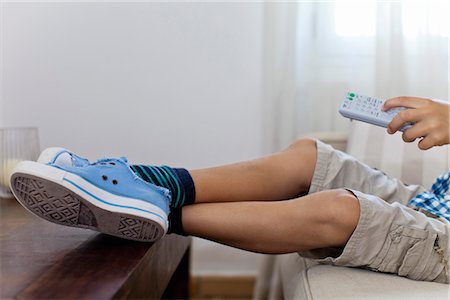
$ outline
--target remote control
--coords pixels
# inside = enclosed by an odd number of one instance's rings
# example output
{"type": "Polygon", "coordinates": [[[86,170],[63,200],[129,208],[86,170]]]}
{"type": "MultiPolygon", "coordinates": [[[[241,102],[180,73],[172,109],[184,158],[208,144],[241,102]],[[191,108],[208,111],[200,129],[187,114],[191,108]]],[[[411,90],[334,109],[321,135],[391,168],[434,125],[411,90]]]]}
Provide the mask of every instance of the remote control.
{"type": "MultiPolygon", "coordinates": [[[[371,97],[361,95],[351,92],[349,92],[346,97],[339,110],[340,114],[352,120],[356,120],[372,124],[378,126],[385,127],[389,124],[396,114],[407,108],[395,108],[388,111],[382,111],[382,107],[386,99],[379,99],[371,97]]],[[[402,127],[399,131],[405,131],[413,125],[409,123],[402,127]]]]}

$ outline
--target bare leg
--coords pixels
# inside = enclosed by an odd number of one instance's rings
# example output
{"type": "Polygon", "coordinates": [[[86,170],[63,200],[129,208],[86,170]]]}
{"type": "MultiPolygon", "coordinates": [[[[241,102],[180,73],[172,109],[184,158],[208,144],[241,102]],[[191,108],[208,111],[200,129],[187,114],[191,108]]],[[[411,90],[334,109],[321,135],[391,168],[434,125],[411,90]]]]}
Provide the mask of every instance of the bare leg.
{"type": "Polygon", "coordinates": [[[316,144],[314,140],[308,139],[303,139],[294,143],[287,149],[278,153],[262,158],[246,162],[238,163],[219,167],[189,171],[195,183],[196,191],[196,203],[209,202],[225,202],[259,200],[279,200],[295,198],[307,192],[309,188],[314,171],[317,156],[316,144]]]}
{"type": "Polygon", "coordinates": [[[359,220],[359,203],[355,196],[346,190],[340,189],[321,192],[292,200],[263,202],[258,201],[246,202],[212,203],[196,204],[183,207],[182,221],[184,230],[188,234],[204,238],[235,247],[255,252],[268,253],[287,253],[327,247],[335,247],[344,246],[353,232],[359,220]]]}

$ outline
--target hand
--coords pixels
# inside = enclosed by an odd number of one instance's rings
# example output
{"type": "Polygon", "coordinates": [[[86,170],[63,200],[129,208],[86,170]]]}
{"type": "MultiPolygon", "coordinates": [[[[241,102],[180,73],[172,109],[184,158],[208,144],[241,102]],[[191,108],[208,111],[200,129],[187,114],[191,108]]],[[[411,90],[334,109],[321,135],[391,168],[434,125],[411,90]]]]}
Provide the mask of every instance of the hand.
{"type": "Polygon", "coordinates": [[[450,123],[449,116],[450,106],[448,102],[414,97],[398,97],[387,100],[383,107],[384,111],[397,107],[404,107],[408,108],[398,113],[389,124],[387,130],[389,134],[394,134],[408,122],[415,123],[412,127],[404,131],[402,137],[405,142],[412,142],[418,138],[422,138],[418,145],[420,149],[425,150],[437,146],[449,144],[449,137],[450,123]]]}

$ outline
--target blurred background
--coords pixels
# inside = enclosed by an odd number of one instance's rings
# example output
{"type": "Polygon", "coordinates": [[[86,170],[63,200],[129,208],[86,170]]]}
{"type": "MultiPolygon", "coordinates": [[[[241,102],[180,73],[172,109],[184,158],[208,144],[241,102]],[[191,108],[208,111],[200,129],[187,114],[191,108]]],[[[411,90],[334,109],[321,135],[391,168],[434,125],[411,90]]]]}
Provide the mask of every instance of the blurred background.
{"type": "MultiPolygon", "coordinates": [[[[65,147],[91,159],[106,156],[127,156],[131,162],[199,168],[250,159],[282,149],[299,136],[320,132],[346,135],[350,123],[336,112],[347,91],[384,98],[400,95],[414,95],[448,100],[449,70],[450,5],[448,1],[335,1],[298,2],[153,2],[149,1],[133,2],[28,2],[2,1],[1,6],[1,80],[0,127],[34,126],[38,128],[41,149],[51,146],[65,147]]],[[[193,245],[191,272],[193,277],[226,276],[245,278],[250,282],[257,274],[261,256],[227,247],[196,238],[193,245]]]]}

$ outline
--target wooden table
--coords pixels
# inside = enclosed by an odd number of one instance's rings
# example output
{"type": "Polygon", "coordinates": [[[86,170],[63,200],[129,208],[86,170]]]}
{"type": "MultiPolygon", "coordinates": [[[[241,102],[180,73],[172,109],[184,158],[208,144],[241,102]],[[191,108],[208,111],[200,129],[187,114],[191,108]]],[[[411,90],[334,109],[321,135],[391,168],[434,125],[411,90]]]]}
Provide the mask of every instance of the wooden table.
{"type": "Polygon", "coordinates": [[[135,242],[117,238],[93,231],[57,225],[36,217],[24,209],[13,199],[0,199],[0,299],[100,299],[121,298],[144,299],[188,299],[189,253],[190,238],[170,234],[155,243],[135,242]]]}

